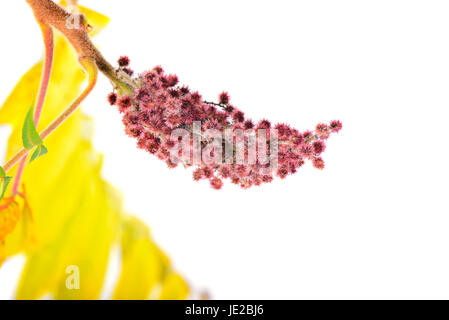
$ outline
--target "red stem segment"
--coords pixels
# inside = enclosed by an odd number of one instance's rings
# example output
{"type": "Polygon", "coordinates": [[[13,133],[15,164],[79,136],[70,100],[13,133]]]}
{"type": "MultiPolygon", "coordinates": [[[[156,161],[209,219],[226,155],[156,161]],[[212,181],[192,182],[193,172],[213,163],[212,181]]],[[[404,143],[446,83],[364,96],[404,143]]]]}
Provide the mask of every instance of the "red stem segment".
{"type": "Polygon", "coordinates": [[[45,24],[41,24],[41,27],[44,41],[45,49],[45,56],[43,68],[43,72],[40,85],[37,102],[35,107],[34,120],[35,126],[37,127],[41,114],[49,84],[52,67],[53,63],[54,51],[54,40],[53,31],[51,27],[45,24]]]}
{"type": "MultiPolygon", "coordinates": [[[[54,37],[52,28],[46,24],[40,22],[40,26],[42,31],[45,49],[45,56],[43,66],[43,70],[37,99],[34,112],[34,124],[36,128],[38,125],[39,121],[43,108],[49,84],[53,62],[54,52],[54,37]]],[[[18,192],[20,186],[20,182],[26,165],[27,157],[24,157],[21,161],[18,167],[12,189],[12,196],[14,197],[18,192]]]]}

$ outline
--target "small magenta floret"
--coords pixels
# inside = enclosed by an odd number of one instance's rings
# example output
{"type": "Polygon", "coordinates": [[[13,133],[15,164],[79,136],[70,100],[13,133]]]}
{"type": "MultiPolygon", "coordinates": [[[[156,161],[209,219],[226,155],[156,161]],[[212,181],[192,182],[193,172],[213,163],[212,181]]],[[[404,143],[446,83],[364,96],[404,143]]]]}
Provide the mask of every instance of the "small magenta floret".
{"type": "Polygon", "coordinates": [[[130,59],[126,56],[122,56],[118,59],[118,63],[119,67],[127,67],[129,65],[130,61],[130,59]]]}
{"type": "Polygon", "coordinates": [[[230,100],[230,97],[228,93],[226,92],[222,92],[219,96],[219,104],[223,104],[225,105],[229,104],[230,100]]]}
{"type": "Polygon", "coordinates": [[[118,98],[116,93],[110,93],[107,98],[108,101],[111,106],[116,104],[118,98]]]}

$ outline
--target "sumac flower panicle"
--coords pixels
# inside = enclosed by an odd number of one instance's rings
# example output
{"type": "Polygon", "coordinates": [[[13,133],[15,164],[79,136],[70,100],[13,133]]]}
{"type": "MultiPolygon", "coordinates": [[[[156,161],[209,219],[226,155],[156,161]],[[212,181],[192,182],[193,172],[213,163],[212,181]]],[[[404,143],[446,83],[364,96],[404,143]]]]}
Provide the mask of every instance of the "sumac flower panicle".
{"type": "MultiPolygon", "coordinates": [[[[325,142],[331,133],[338,132],[343,128],[341,122],[336,120],[327,124],[319,123],[313,131],[300,132],[287,124],[277,124],[273,126],[268,120],[262,120],[256,124],[245,117],[243,112],[230,103],[230,96],[226,91],[219,94],[217,103],[206,102],[198,92],[192,91],[189,87],[178,85],[180,79],[175,75],[167,75],[160,65],[135,77],[132,79],[136,85],[132,94],[118,97],[115,93],[109,95],[108,100],[111,105],[116,105],[122,114],[126,133],[137,140],[137,146],[166,162],[169,168],[174,168],[180,163],[187,167],[194,166],[193,179],[197,181],[208,178],[213,189],[222,189],[223,179],[227,179],[245,189],[265,183],[270,183],[275,175],[283,179],[292,174],[309,159],[315,168],[324,169],[324,163],[320,155],[325,151],[326,146],[325,142]],[[173,138],[174,133],[180,131],[187,133],[173,138]],[[195,150],[200,152],[196,159],[195,150]],[[216,137],[217,132],[221,138],[216,137]]],[[[118,72],[124,72],[132,76],[128,57],[120,57],[118,72]]]]}

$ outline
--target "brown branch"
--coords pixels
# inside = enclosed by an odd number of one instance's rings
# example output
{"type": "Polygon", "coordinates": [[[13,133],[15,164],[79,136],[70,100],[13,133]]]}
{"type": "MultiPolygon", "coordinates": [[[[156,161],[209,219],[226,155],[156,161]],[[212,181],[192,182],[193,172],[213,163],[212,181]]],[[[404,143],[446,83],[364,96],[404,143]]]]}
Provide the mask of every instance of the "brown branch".
{"type": "Polygon", "coordinates": [[[94,60],[99,70],[104,74],[119,87],[127,93],[129,93],[132,89],[132,82],[127,79],[119,79],[113,66],[106,60],[98,49],[92,43],[88,34],[88,26],[83,15],[79,15],[80,23],[77,25],[73,26],[69,23],[74,16],[57,4],[50,0],[26,0],[32,9],[38,22],[50,25],[62,33],[67,39],[78,53],[80,59],[89,58],[94,60]]]}

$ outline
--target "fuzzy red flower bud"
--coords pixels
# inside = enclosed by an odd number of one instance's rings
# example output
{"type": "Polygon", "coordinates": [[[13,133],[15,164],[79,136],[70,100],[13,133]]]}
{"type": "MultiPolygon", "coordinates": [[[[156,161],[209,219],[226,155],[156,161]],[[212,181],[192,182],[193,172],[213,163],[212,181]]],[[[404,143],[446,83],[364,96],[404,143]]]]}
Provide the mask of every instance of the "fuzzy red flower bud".
{"type": "Polygon", "coordinates": [[[278,131],[279,136],[282,137],[286,137],[290,135],[291,133],[291,129],[289,125],[285,124],[277,124],[275,127],[278,131]]]}
{"type": "Polygon", "coordinates": [[[219,171],[220,175],[224,178],[229,178],[231,174],[232,173],[230,168],[226,166],[224,166],[219,169],[219,171]]]}
{"type": "Polygon", "coordinates": [[[313,163],[314,167],[321,170],[324,169],[325,165],[323,159],[318,157],[313,159],[313,163]]]}
{"type": "Polygon", "coordinates": [[[180,91],[182,95],[187,95],[190,91],[190,90],[188,86],[184,86],[180,88],[180,91]]]}
{"type": "Polygon", "coordinates": [[[232,116],[234,121],[238,123],[241,122],[243,122],[245,118],[244,115],[245,114],[241,111],[238,110],[234,112],[232,116]]]}
{"type": "Polygon", "coordinates": [[[313,135],[314,134],[310,131],[305,131],[303,134],[304,139],[306,140],[312,137],[313,135]]]}
{"type": "Polygon", "coordinates": [[[323,123],[316,125],[316,134],[317,134],[319,138],[323,139],[327,139],[329,136],[329,127],[325,124],[321,124],[323,123]]]}
{"type": "Polygon", "coordinates": [[[117,94],[113,93],[110,93],[107,98],[108,101],[110,105],[115,105],[117,101],[118,97],[117,98],[117,94]]]}
{"type": "Polygon", "coordinates": [[[313,152],[316,154],[322,154],[320,153],[324,152],[326,145],[325,147],[325,143],[319,140],[317,141],[316,141],[312,144],[313,148],[313,152]]]}
{"type": "Polygon", "coordinates": [[[260,129],[270,129],[271,127],[271,122],[267,120],[261,120],[258,125],[257,128],[260,129]]]}
{"type": "Polygon", "coordinates": [[[208,167],[204,167],[202,170],[202,172],[203,176],[207,178],[211,178],[213,174],[213,171],[208,167]]]}
{"type": "Polygon", "coordinates": [[[230,113],[232,113],[233,112],[235,108],[234,107],[230,105],[226,105],[225,109],[224,107],[225,112],[230,113]]]}
{"type": "Polygon", "coordinates": [[[130,97],[128,96],[123,96],[118,99],[117,104],[119,108],[120,112],[122,112],[122,113],[128,108],[132,105],[132,101],[130,97]]]}
{"type": "Polygon", "coordinates": [[[263,177],[262,175],[262,180],[264,183],[268,183],[272,182],[273,178],[272,176],[268,175],[264,175],[263,177]]]}
{"type": "Polygon", "coordinates": [[[287,176],[289,172],[288,167],[284,166],[281,166],[277,171],[277,175],[282,179],[283,179],[287,176]]]}
{"type": "Polygon", "coordinates": [[[301,154],[306,157],[311,155],[313,151],[313,149],[310,145],[306,144],[307,145],[303,145],[300,149],[301,154]]]}
{"type": "Polygon", "coordinates": [[[297,133],[292,136],[292,140],[293,144],[298,145],[302,144],[304,142],[304,138],[302,134],[297,133]]]}
{"type": "Polygon", "coordinates": [[[231,178],[231,182],[234,184],[239,184],[240,180],[240,178],[236,176],[234,176],[231,178]]]}
{"type": "Polygon", "coordinates": [[[210,180],[210,183],[212,187],[213,188],[217,190],[221,189],[223,185],[223,181],[218,178],[215,177],[210,180]]]}
{"type": "Polygon", "coordinates": [[[170,75],[170,77],[169,75],[167,79],[168,81],[168,85],[169,87],[173,87],[177,85],[179,81],[177,76],[175,75],[170,75]]]}
{"type": "Polygon", "coordinates": [[[252,129],[254,127],[254,123],[250,120],[246,120],[244,123],[244,128],[247,129],[252,129]]]}
{"type": "Polygon", "coordinates": [[[156,74],[161,75],[163,72],[164,71],[162,67],[161,66],[157,66],[153,68],[153,70],[156,74]]]}
{"type": "Polygon", "coordinates": [[[203,173],[202,169],[198,168],[199,169],[194,170],[193,175],[193,179],[196,181],[198,181],[202,179],[203,177],[203,173]]]}
{"type": "Polygon", "coordinates": [[[121,56],[118,60],[118,65],[121,67],[127,67],[130,63],[130,59],[126,56],[121,56]]]}
{"type": "Polygon", "coordinates": [[[226,92],[222,92],[219,96],[219,104],[223,104],[225,105],[229,104],[230,100],[230,97],[228,93],[226,92]]]}
{"type": "Polygon", "coordinates": [[[342,123],[340,121],[336,120],[332,121],[331,120],[330,127],[333,133],[334,132],[339,132],[342,128],[342,123]]]}

